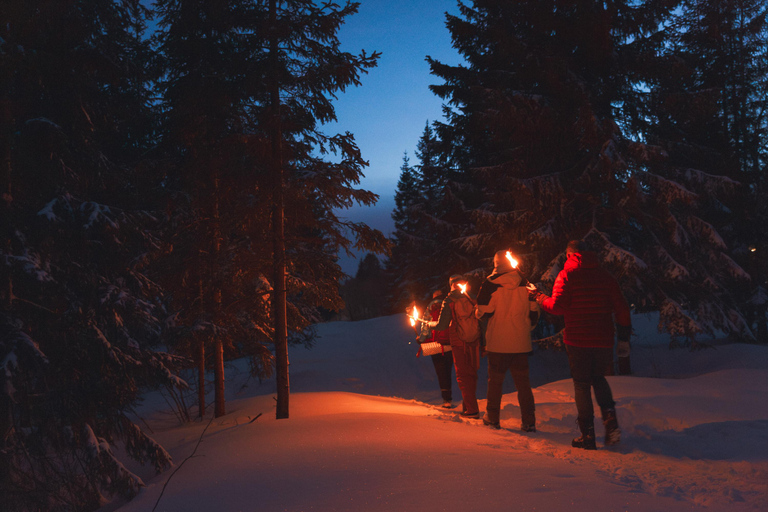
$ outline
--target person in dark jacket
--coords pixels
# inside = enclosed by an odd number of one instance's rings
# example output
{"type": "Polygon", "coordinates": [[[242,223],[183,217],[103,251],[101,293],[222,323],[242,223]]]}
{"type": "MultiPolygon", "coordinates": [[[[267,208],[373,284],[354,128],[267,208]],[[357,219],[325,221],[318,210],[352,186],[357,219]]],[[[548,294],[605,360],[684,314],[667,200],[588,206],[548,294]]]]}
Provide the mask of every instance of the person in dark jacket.
{"type": "MultiPolygon", "coordinates": [[[[427,324],[422,324],[421,333],[419,337],[419,343],[438,342],[443,346],[443,352],[431,355],[431,358],[434,366],[440,387],[443,401],[443,408],[452,408],[452,370],[454,363],[448,330],[439,331],[429,328],[427,324]]],[[[444,296],[443,290],[437,290],[433,292],[432,300],[427,307],[425,316],[431,320],[438,320],[444,296]]]]}
{"type": "Polygon", "coordinates": [[[437,331],[443,331],[447,329],[452,350],[457,383],[462,394],[463,406],[462,416],[472,418],[479,418],[479,408],[476,396],[477,376],[480,355],[479,350],[480,334],[479,323],[475,317],[474,310],[475,303],[462,289],[468,287],[468,281],[462,275],[454,275],[449,278],[450,292],[443,302],[438,320],[427,323],[428,327],[437,331]]]}
{"type": "Polygon", "coordinates": [[[540,292],[531,284],[527,289],[545,312],[564,316],[565,328],[563,341],[566,346],[574,386],[576,407],[578,413],[577,422],[582,435],[571,442],[573,447],[588,449],[596,449],[593,408],[591,394],[593,388],[596,400],[601,409],[605,432],[605,446],[619,443],[621,433],[617,419],[612,392],[605,376],[613,374],[613,359],[614,337],[618,333],[619,355],[628,354],[631,331],[631,321],[630,310],[615,278],[605,270],[600,267],[596,253],[587,250],[582,241],[570,241],[566,250],[566,261],[563,269],[556,278],[551,298],[540,292]],[[617,327],[615,332],[614,321],[617,327]]]}
{"type": "Polygon", "coordinates": [[[494,270],[481,287],[477,297],[476,317],[489,316],[485,335],[488,360],[488,386],[486,412],[483,420],[484,424],[496,429],[500,429],[500,412],[503,382],[508,369],[511,373],[518,395],[522,421],[521,430],[528,432],[536,432],[535,421],[535,403],[530,383],[528,358],[532,350],[531,336],[530,332],[537,323],[539,315],[539,305],[534,301],[529,301],[529,294],[523,283],[522,275],[515,269],[507,258],[505,251],[498,251],[494,257],[494,270]]]}

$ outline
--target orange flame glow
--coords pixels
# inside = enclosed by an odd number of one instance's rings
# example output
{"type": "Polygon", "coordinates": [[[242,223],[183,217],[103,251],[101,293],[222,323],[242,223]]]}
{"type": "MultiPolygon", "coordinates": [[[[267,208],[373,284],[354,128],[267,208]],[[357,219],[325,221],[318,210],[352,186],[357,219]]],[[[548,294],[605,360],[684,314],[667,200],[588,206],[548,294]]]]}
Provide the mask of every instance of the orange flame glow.
{"type": "Polygon", "coordinates": [[[417,319],[419,318],[419,312],[416,306],[414,306],[412,311],[412,315],[410,317],[410,323],[412,327],[415,327],[417,319]]]}
{"type": "Polygon", "coordinates": [[[465,283],[458,283],[457,285],[461,291],[462,294],[466,294],[467,284],[465,283]]]}
{"type": "Polygon", "coordinates": [[[512,256],[510,251],[507,251],[505,255],[508,260],[509,260],[510,264],[513,268],[517,268],[518,266],[518,261],[514,258],[512,256]]]}

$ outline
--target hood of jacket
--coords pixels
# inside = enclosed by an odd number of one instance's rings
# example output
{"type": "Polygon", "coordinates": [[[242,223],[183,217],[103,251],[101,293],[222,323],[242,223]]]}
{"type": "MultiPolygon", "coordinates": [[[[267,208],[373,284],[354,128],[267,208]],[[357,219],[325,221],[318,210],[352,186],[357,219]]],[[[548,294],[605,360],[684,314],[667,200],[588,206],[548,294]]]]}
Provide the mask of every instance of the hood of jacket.
{"type": "Polygon", "coordinates": [[[486,279],[492,283],[501,286],[505,288],[515,288],[519,287],[522,279],[520,273],[516,271],[512,271],[499,274],[492,274],[486,279]]]}
{"type": "Polygon", "coordinates": [[[565,263],[563,269],[566,270],[572,270],[578,268],[595,268],[599,267],[599,261],[596,253],[591,251],[586,251],[582,253],[574,253],[570,254],[565,263]]]}

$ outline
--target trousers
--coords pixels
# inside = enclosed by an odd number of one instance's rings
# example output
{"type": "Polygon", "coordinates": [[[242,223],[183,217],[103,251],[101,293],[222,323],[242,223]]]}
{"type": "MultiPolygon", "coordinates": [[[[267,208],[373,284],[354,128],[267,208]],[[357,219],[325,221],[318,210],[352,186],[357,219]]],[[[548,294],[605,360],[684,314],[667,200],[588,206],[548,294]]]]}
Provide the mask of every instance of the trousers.
{"type": "Polygon", "coordinates": [[[479,408],[476,397],[477,379],[477,370],[475,352],[479,351],[477,347],[457,346],[452,346],[452,350],[457,383],[462,394],[463,406],[463,410],[470,414],[479,413],[479,408]]]}
{"type": "Polygon", "coordinates": [[[500,405],[502,394],[502,387],[506,372],[509,370],[518,393],[518,399],[520,407],[522,423],[526,425],[535,425],[535,405],[529,377],[528,353],[502,353],[488,352],[488,385],[486,411],[486,418],[493,423],[498,423],[500,415],[500,405]]]}
{"type": "Polygon", "coordinates": [[[612,391],[605,377],[611,374],[613,369],[613,347],[579,347],[571,345],[566,345],[571,373],[574,385],[574,392],[579,424],[591,424],[594,420],[594,412],[591,390],[594,390],[595,398],[599,406],[603,410],[615,408],[612,391]]]}
{"type": "Polygon", "coordinates": [[[445,354],[439,353],[431,356],[438,380],[441,391],[441,395],[444,402],[452,402],[452,381],[453,357],[451,352],[446,352],[445,354]]]}

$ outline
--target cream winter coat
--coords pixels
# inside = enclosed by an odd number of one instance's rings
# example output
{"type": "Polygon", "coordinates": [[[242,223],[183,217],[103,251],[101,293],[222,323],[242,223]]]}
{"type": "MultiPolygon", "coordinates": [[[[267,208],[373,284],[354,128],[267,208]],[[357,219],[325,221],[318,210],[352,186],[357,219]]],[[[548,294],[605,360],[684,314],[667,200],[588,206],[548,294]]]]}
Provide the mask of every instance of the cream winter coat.
{"type": "Polygon", "coordinates": [[[488,277],[488,281],[499,286],[492,294],[489,303],[485,305],[478,305],[475,312],[477,317],[481,318],[485,313],[493,313],[488,322],[486,333],[486,351],[498,353],[529,353],[532,349],[530,332],[532,328],[529,313],[533,311],[538,313],[539,307],[537,303],[528,300],[528,292],[526,288],[520,285],[521,277],[518,272],[513,271],[500,274],[493,274],[488,277]]]}

